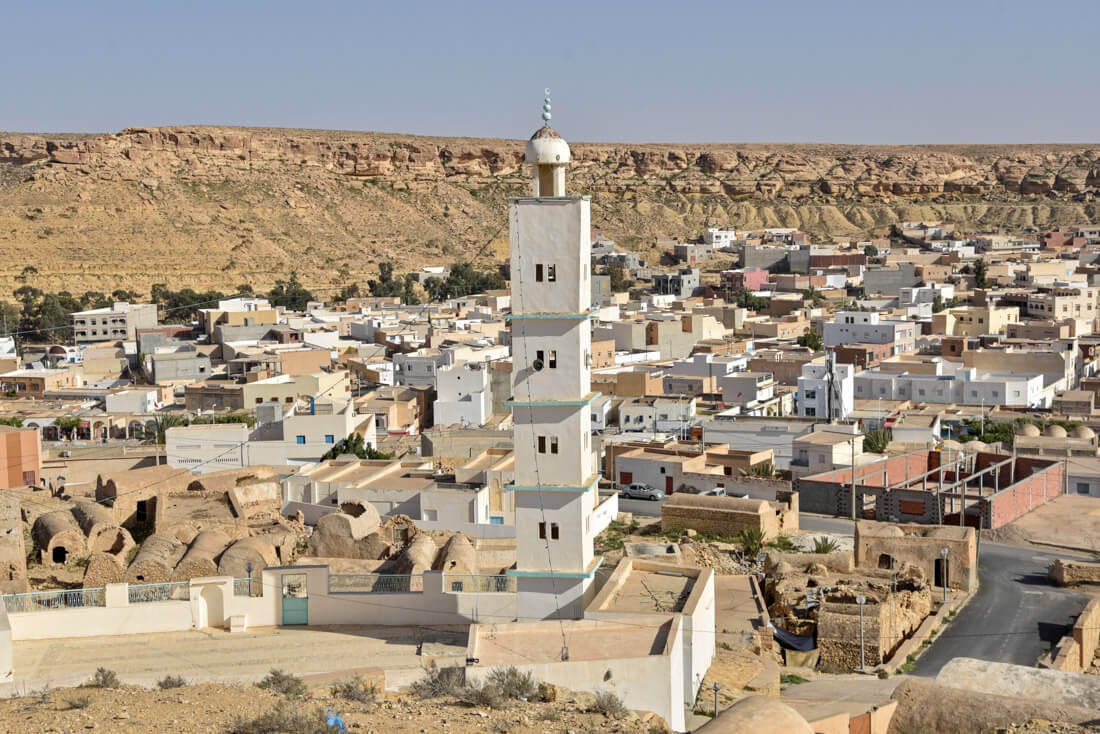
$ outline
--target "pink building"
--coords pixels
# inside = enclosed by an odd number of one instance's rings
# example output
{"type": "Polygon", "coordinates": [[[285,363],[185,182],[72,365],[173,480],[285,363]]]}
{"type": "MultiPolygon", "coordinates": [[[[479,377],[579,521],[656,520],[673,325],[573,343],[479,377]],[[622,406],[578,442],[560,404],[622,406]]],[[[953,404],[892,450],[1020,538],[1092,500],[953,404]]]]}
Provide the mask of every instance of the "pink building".
{"type": "Polygon", "coordinates": [[[739,290],[756,291],[760,290],[767,281],[770,273],[767,269],[754,267],[745,269],[729,270],[721,272],[721,290],[737,291],[739,290]]]}

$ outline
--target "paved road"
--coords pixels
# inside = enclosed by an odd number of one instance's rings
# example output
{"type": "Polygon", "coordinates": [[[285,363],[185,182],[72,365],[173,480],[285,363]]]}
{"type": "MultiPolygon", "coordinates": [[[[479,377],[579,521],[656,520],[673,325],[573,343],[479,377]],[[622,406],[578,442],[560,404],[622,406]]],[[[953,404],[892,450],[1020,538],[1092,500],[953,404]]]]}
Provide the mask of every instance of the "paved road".
{"type": "Polygon", "coordinates": [[[1076,555],[1044,552],[1022,547],[983,543],[980,548],[979,567],[980,589],[947,629],[917,660],[914,675],[933,677],[953,657],[968,657],[991,661],[1033,666],[1038,658],[1071,627],[1089,596],[1049,585],[1046,578],[1047,566],[1056,558],[1076,555]]]}

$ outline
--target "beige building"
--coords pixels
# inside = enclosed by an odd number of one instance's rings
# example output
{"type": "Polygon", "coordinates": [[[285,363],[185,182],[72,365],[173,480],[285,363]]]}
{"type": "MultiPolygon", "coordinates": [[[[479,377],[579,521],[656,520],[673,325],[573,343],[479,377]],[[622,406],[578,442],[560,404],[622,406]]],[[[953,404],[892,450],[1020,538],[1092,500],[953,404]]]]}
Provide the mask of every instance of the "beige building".
{"type": "Polygon", "coordinates": [[[341,370],[332,373],[324,372],[294,376],[282,375],[247,383],[241,387],[244,409],[251,409],[262,403],[273,402],[290,405],[300,398],[321,397],[338,400],[351,397],[351,383],[349,371],[341,370]]]}
{"type": "Polygon", "coordinates": [[[973,337],[990,334],[997,334],[1005,332],[1009,325],[1020,322],[1019,309],[1014,306],[1000,307],[967,306],[949,309],[933,315],[932,326],[934,333],[952,336],[973,337]]]}
{"type": "Polygon", "coordinates": [[[154,327],[157,323],[157,306],[153,304],[132,304],[125,302],[115,302],[109,307],[71,313],[73,336],[76,344],[103,341],[131,341],[136,339],[136,329],[154,327]]]}

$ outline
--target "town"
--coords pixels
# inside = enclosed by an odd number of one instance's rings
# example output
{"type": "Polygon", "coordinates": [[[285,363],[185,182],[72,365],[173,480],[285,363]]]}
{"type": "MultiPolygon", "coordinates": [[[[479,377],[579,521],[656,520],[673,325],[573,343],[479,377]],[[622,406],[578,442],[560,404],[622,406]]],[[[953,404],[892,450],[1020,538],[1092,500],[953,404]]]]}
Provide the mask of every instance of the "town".
{"type": "Polygon", "coordinates": [[[172,672],[193,681],[258,680],[271,669],[331,679],[354,672],[375,695],[425,689],[495,710],[502,695],[550,704],[565,698],[639,730],[795,732],[980,731],[1042,719],[1085,726],[1100,705],[1100,411],[1100,226],[965,232],[946,221],[901,222],[859,241],[820,242],[798,229],[709,227],[689,238],[659,238],[648,261],[593,226],[590,198],[570,188],[571,147],[552,127],[547,96],[543,124],[526,144],[530,193],[508,199],[509,260],[495,267],[463,261],[399,272],[384,263],[376,278],[317,295],[291,274],[268,292],[199,293],[157,284],[150,293],[46,293],[29,265],[4,315],[0,378],[3,601],[0,611],[0,669],[10,693],[83,683],[93,674],[151,686],[172,672]]]}

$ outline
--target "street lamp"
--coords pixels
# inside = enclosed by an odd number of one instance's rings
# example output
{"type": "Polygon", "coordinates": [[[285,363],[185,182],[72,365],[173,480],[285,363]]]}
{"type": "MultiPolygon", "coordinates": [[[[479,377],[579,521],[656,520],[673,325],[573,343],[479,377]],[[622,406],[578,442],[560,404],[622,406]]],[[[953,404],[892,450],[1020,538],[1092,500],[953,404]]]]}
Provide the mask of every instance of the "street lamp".
{"type": "Polygon", "coordinates": [[[718,693],[721,687],[721,684],[715,681],[712,686],[713,693],[714,697],[714,717],[716,718],[718,715],[718,693]]]}
{"type": "Polygon", "coordinates": [[[947,600],[947,587],[948,583],[947,574],[947,560],[949,553],[949,549],[946,547],[942,547],[940,553],[942,559],[941,566],[941,582],[943,589],[943,600],[945,604],[947,600]]]}
{"type": "Polygon", "coordinates": [[[861,672],[865,670],[865,648],[863,607],[867,600],[863,594],[856,597],[856,601],[859,606],[860,626],[860,670],[861,672]]]}

